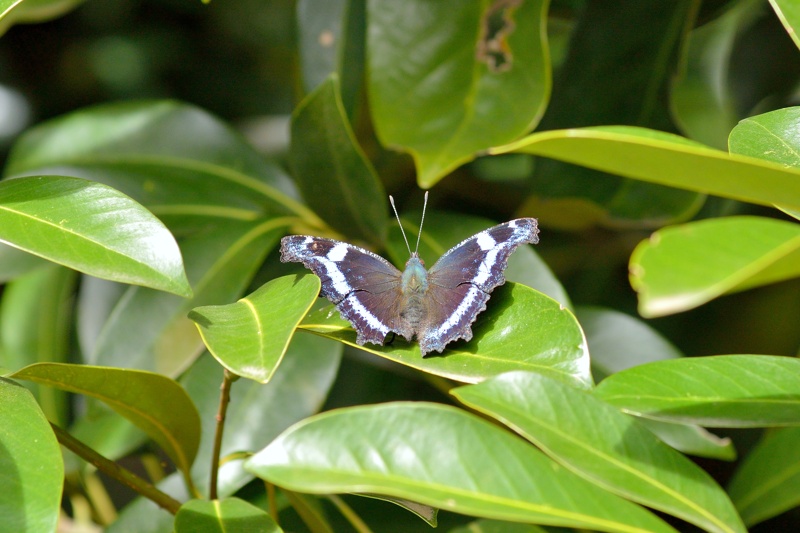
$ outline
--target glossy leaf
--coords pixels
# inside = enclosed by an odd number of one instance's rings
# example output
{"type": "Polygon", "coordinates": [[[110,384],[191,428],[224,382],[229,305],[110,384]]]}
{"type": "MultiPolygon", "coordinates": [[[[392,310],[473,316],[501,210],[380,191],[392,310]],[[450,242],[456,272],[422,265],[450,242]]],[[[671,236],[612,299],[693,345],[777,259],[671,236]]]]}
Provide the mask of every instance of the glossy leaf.
{"type": "Polygon", "coordinates": [[[202,341],[194,323],[186,315],[195,306],[218,303],[227,303],[239,297],[270,250],[275,247],[284,233],[286,220],[272,219],[259,224],[241,223],[221,224],[189,238],[181,239],[188,275],[196,292],[193,300],[182,300],[146,289],[129,288],[123,296],[114,302],[113,308],[94,343],[94,349],[87,360],[93,364],[149,370],[175,377],[192,363],[202,350],[202,341]]]}
{"type": "Polygon", "coordinates": [[[791,0],[770,0],[770,4],[789,35],[798,47],[800,47],[800,39],[797,35],[797,32],[800,27],[800,6],[791,0]]]}
{"type": "Polygon", "coordinates": [[[3,494],[0,498],[0,513],[3,530],[19,532],[55,531],[58,523],[64,477],[63,464],[59,445],[48,422],[30,392],[16,383],[0,378],[0,477],[0,484],[3,488],[3,494]]]}
{"type": "Polygon", "coordinates": [[[659,230],[635,249],[630,260],[631,284],[639,294],[639,312],[646,317],[662,316],[696,307],[726,293],[741,290],[800,276],[800,225],[772,219],[753,217],[728,217],[705,220],[659,230]]]}
{"type": "Polygon", "coordinates": [[[13,146],[6,168],[6,176],[41,174],[47,169],[58,168],[60,173],[105,183],[139,201],[165,222],[177,234],[205,229],[209,220],[253,221],[265,216],[300,216],[308,225],[325,226],[310,210],[292,198],[296,191],[287,176],[248,145],[227,125],[196,107],[173,101],[136,101],[113,103],[87,108],[46,122],[26,132],[13,146]]]}
{"type": "Polygon", "coordinates": [[[594,390],[598,397],[628,413],[653,419],[715,427],[755,427],[800,425],[800,360],[788,357],[751,355],[725,355],[719,356],[685,358],[651,363],[631,368],[608,377],[594,390]]]}
{"type": "Polygon", "coordinates": [[[0,0],[0,36],[4,33],[14,24],[39,22],[43,22],[60,16],[70,11],[85,1],[83,0],[0,0]]]}
{"type": "Polygon", "coordinates": [[[182,387],[171,379],[158,374],[133,370],[53,363],[39,363],[24,368],[10,375],[14,379],[26,380],[99,399],[135,424],[160,445],[165,452],[184,473],[188,472],[196,455],[200,433],[200,420],[196,408],[182,387]]]}
{"type": "MultiPolygon", "coordinates": [[[[419,254],[429,268],[449,249],[468,238],[499,223],[485,218],[463,214],[430,210],[425,215],[425,220],[420,241],[419,254]]],[[[537,254],[534,247],[525,245],[518,248],[509,259],[505,275],[507,280],[527,285],[549,296],[570,309],[572,305],[564,288],[547,265],[537,254]]],[[[397,267],[402,269],[409,257],[408,249],[397,224],[393,224],[390,229],[387,245],[387,256],[397,267]]],[[[418,233],[422,213],[412,212],[402,214],[403,227],[410,240],[418,233]]]]}
{"type": "MultiPolygon", "coordinates": [[[[37,362],[66,362],[70,352],[69,344],[71,333],[72,301],[76,278],[75,272],[55,265],[50,265],[19,278],[4,287],[0,317],[0,337],[4,356],[2,360],[3,366],[15,370],[37,362]]],[[[31,384],[31,389],[47,419],[62,427],[66,427],[68,418],[68,402],[65,394],[60,391],[31,384]]]]}
{"type": "Polygon", "coordinates": [[[368,86],[370,105],[378,136],[383,144],[410,152],[415,159],[419,186],[429,188],[458,166],[473,159],[477,153],[491,146],[509,142],[528,131],[539,121],[549,96],[551,77],[546,48],[546,1],[537,0],[516,4],[507,3],[443,1],[432,3],[421,0],[398,2],[390,0],[373,0],[368,3],[368,86]]]}
{"type": "Polygon", "coordinates": [[[292,427],[246,463],[247,469],[277,485],[298,491],[316,493],[347,492],[367,492],[385,494],[472,516],[612,531],[630,530],[673,531],[670,527],[643,510],[594,486],[552,463],[532,446],[486,421],[453,407],[419,402],[415,403],[394,403],[342,409],[315,416],[292,427]]]}
{"type": "Polygon", "coordinates": [[[603,377],[634,366],[654,361],[682,357],[680,351],[666,339],[642,321],[618,311],[596,307],[579,307],[575,312],[586,336],[595,377],[603,377]]]}
{"type": "Polygon", "coordinates": [[[292,139],[290,157],[297,183],[309,205],[333,227],[342,233],[375,244],[384,242],[388,217],[385,191],[372,166],[360,147],[350,126],[341,102],[338,76],[332,75],[300,104],[293,114],[291,132],[292,139]]]}
{"type": "Polygon", "coordinates": [[[506,424],[535,444],[552,458],[580,476],[630,500],[681,518],[708,531],[719,532],[746,531],[728,497],[709,475],[685,457],[665,445],[635,420],[592,396],[538,374],[527,372],[513,372],[470,386],[457,388],[451,391],[461,402],[506,424]]]}
{"type": "Polygon", "coordinates": [[[214,357],[226,368],[235,374],[267,384],[280,363],[297,326],[318,296],[321,284],[315,275],[298,276],[286,276],[272,280],[253,293],[232,304],[221,306],[208,306],[196,308],[188,315],[196,324],[205,344],[214,357]]]}
{"type": "Polygon", "coordinates": [[[493,154],[519,152],[547,157],[631,178],[763,205],[781,204],[789,207],[800,208],[800,172],[757,159],[731,154],[709,148],[672,134],[637,127],[607,126],[536,133],[516,142],[489,150],[493,154]]]}
{"type": "Polygon", "coordinates": [[[583,334],[574,316],[557,302],[542,294],[522,285],[508,283],[493,292],[486,311],[479,315],[472,327],[474,336],[470,342],[459,341],[449,344],[442,354],[434,353],[422,359],[417,342],[409,343],[397,336],[392,343],[382,346],[372,344],[356,345],[356,335],[350,324],[341,318],[333,306],[327,306],[309,314],[301,324],[301,328],[342,342],[410,367],[460,382],[475,383],[495,375],[514,370],[531,370],[546,374],[554,378],[582,388],[591,388],[592,380],[589,370],[589,355],[583,334]]]}
{"type": "Polygon", "coordinates": [[[11,245],[49,260],[94,276],[121,282],[145,286],[187,297],[192,295],[183,267],[180,251],[173,237],[163,224],[149,212],[130,198],[107,186],[80,179],[57,176],[40,176],[0,181],[0,239],[11,245]]]}
{"type": "Polygon", "coordinates": [[[800,449],[797,444],[800,437],[800,428],[786,428],[765,435],[761,442],[750,452],[736,472],[728,487],[729,492],[745,523],[751,526],[800,505],[800,449]]]}
{"type": "Polygon", "coordinates": [[[732,153],[759,158],[779,164],[786,167],[796,168],[800,167],[800,156],[797,151],[800,147],[796,134],[797,127],[800,126],[800,107],[790,107],[743,119],[730,133],[729,144],[732,153]]]}
{"type": "Polygon", "coordinates": [[[262,533],[278,533],[283,531],[265,511],[243,500],[236,498],[210,501],[206,500],[191,500],[182,505],[175,518],[174,533],[192,533],[196,532],[211,533],[217,532],[222,533],[233,531],[250,531],[262,533]]]}
{"type": "Polygon", "coordinates": [[[448,533],[547,533],[550,529],[545,528],[534,525],[483,519],[474,521],[464,526],[451,529],[448,533]]]}

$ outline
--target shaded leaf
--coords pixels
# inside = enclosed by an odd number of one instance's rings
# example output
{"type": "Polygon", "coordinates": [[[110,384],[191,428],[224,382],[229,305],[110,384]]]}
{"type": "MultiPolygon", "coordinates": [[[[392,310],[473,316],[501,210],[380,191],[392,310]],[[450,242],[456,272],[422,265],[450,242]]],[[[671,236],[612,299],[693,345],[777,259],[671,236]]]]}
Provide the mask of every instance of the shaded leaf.
{"type": "Polygon", "coordinates": [[[732,504],[725,493],[707,473],[688,459],[662,443],[634,419],[590,395],[532,372],[515,372],[496,377],[479,384],[455,389],[451,391],[461,402],[499,420],[517,431],[558,462],[577,474],[622,497],[683,519],[708,531],[721,532],[746,531],[732,504]]]}
{"type": "Polygon", "coordinates": [[[644,418],[638,418],[639,423],[647,428],[659,438],[662,442],[683,453],[697,456],[729,461],[733,461],[738,457],[732,441],[729,437],[722,438],[717,436],[700,426],[688,424],[680,424],[644,418]]]}
{"type": "Polygon", "coordinates": [[[694,222],[657,231],[649,239],[639,244],[632,254],[630,260],[631,284],[639,295],[639,312],[646,317],[661,316],[694,308],[723,294],[789,279],[800,275],[800,225],[772,219],[756,217],[725,217],[694,222]]]}
{"type": "Polygon", "coordinates": [[[182,387],[174,381],[162,375],[142,371],[53,363],[38,363],[19,370],[8,377],[26,380],[99,399],[135,424],[159,444],[166,453],[184,473],[188,473],[197,451],[200,435],[200,419],[196,408],[182,387]]]}
{"type": "Polygon", "coordinates": [[[339,92],[339,78],[333,74],[302,102],[293,113],[291,132],[292,137],[290,158],[297,183],[309,205],[336,229],[344,234],[375,244],[384,242],[387,224],[386,193],[371,164],[359,146],[343,109],[339,92]]]}
{"type": "Polygon", "coordinates": [[[800,425],[800,360],[788,357],[753,355],[724,355],[718,356],[685,358],[656,362],[631,368],[608,377],[597,386],[595,393],[603,400],[628,413],[653,419],[715,427],[755,427],[800,425]]]}
{"type": "Polygon", "coordinates": [[[650,531],[673,531],[667,525],[637,506],[602,490],[554,464],[532,446],[482,419],[455,408],[438,404],[401,402],[336,410],[312,417],[292,427],[246,463],[246,468],[260,477],[293,490],[315,493],[362,492],[386,494],[461,513],[481,517],[614,531],[639,528],[650,531]]]}
{"type": "Polygon", "coordinates": [[[85,0],[0,0],[0,36],[4,33],[14,24],[39,22],[43,22],[63,15],[81,4],[85,0]]]}
{"type": "Polygon", "coordinates": [[[212,501],[204,500],[191,500],[183,504],[175,517],[174,528],[175,533],[192,533],[201,531],[205,533],[238,531],[242,532],[249,531],[263,533],[277,533],[283,531],[265,511],[239,498],[230,498],[212,501]]]}
{"type": "Polygon", "coordinates": [[[785,428],[766,435],[744,460],[728,486],[728,490],[745,523],[751,526],[800,505],[800,448],[797,444],[800,438],[800,428],[785,428]]]}
{"type": "Polygon", "coordinates": [[[130,284],[141,285],[187,297],[192,293],[184,272],[180,251],[173,237],[163,224],[149,212],[130,198],[107,186],[80,179],[57,176],[39,176],[0,181],[0,239],[9,244],[49,260],[94,276],[130,284]]]}
{"type": "Polygon", "coordinates": [[[383,144],[410,152],[416,161],[419,186],[429,188],[458,166],[473,159],[477,153],[491,146],[509,142],[531,129],[540,118],[550,92],[551,76],[547,55],[545,26],[547,2],[538,0],[521,3],[440,1],[432,3],[421,0],[394,2],[390,0],[373,0],[368,3],[368,86],[370,105],[378,136],[383,144]]]}
{"type": "Polygon", "coordinates": [[[55,531],[58,522],[64,478],[64,471],[60,448],[51,428],[30,392],[16,383],[0,378],[0,477],[0,484],[3,488],[3,494],[0,498],[0,513],[3,530],[19,532],[55,531]]]}
{"type": "Polygon", "coordinates": [[[800,47],[800,39],[797,35],[797,32],[800,27],[800,6],[791,0],[769,0],[770,4],[789,35],[798,47],[800,47]]]}
{"type": "Polygon", "coordinates": [[[321,287],[319,279],[313,275],[286,276],[272,280],[253,293],[232,304],[221,306],[206,306],[193,309],[189,316],[196,324],[208,349],[223,366],[235,374],[264,383],[268,382],[280,363],[297,326],[318,296],[321,287]]]}
{"type": "Polygon", "coordinates": [[[417,342],[409,343],[398,337],[388,344],[382,346],[371,344],[357,346],[355,332],[347,321],[343,320],[333,306],[326,306],[309,314],[299,327],[337,340],[396,362],[429,373],[462,382],[474,383],[495,375],[514,370],[530,370],[539,372],[581,388],[591,388],[592,380],[589,370],[589,355],[583,334],[574,316],[557,302],[542,294],[522,285],[507,283],[494,290],[486,310],[479,315],[472,328],[474,335],[470,342],[460,341],[450,343],[442,354],[435,354],[422,358],[417,342]]]}
{"type": "Polygon", "coordinates": [[[763,205],[779,204],[800,209],[800,172],[757,159],[718,151],[675,135],[636,127],[606,126],[535,133],[519,141],[489,150],[493,154],[520,152],[552,158],[631,178],[763,205]]]}

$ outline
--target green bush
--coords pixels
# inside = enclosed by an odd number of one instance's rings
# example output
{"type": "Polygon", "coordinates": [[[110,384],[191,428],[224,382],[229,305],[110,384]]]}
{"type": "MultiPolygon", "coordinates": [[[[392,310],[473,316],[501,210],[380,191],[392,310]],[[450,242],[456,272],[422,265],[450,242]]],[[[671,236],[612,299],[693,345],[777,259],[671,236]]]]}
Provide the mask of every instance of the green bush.
{"type": "Polygon", "coordinates": [[[41,532],[95,525],[111,531],[426,531],[546,531],[548,526],[606,531],[760,531],[797,529],[800,404],[799,318],[800,268],[800,108],[790,107],[796,96],[800,14],[791,0],[707,2],[380,0],[186,2],[23,0],[0,9],[0,56],[9,67],[0,84],[0,111],[7,113],[4,180],[0,181],[0,403],[0,523],[9,531],[41,532]],[[399,224],[412,240],[421,230],[419,254],[430,265],[452,246],[492,225],[518,217],[537,217],[542,244],[517,249],[505,277],[472,327],[474,336],[422,358],[418,344],[399,338],[360,347],[350,325],[320,293],[320,279],[298,265],[279,262],[280,238],[291,233],[333,238],[374,250],[401,267],[409,256],[399,224]],[[433,190],[421,231],[423,189],[433,190]],[[389,211],[388,193],[398,199],[398,222],[389,211]]]}

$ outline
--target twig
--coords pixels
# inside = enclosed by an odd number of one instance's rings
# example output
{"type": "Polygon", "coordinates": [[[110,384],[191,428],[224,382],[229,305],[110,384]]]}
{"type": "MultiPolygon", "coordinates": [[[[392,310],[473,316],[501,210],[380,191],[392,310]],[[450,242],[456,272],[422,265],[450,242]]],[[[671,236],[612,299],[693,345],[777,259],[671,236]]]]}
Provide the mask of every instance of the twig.
{"type": "Polygon", "coordinates": [[[220,466],[220,456],[227,408],[230,402],[230,394],[231,384],[240,377],[224,368],[223,382],[220,387],[220,398],[218,412],[216,416],[216,424],[210,476],[209,493],[209,500],[215,500],[218,498],[218,473],[220,466]]]}

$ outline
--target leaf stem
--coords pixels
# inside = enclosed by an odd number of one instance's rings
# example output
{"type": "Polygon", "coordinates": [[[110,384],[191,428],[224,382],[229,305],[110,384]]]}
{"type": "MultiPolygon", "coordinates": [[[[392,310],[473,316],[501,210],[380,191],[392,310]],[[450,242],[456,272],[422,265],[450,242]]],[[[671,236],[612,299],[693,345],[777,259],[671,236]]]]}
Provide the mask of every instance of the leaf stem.
{"type": "Polygon", "coordinates": [[[240,377],[226,369],[224,369],[223,381],[220,387],[220,398],[218,410],[216,417],[216,427],[214,439],[210,477],[209,492],[209,500],[216,500],[218,497],[218,473],[220,466],[220,458],[222,441],[227,408],[230,402],[230,391],[232,383],[240,377]]]}
{"type": "Polygon", "coordinates": [[[344,516],[357,532],[362,533],[373,533],[367,525],[355,512],[352,508],[348,505],[337,495],[331,494],[332,495],[327,495],[328,499],[336,506],[340,513],[344,516]]]}
{"type": "Polygon", "coordinates": [[[91,464],[103,473],[136,491],[143,496],[151,500],[164,509],[174,515],[178,512],[182,504],[153,485],[115,462],[103,456],[59,427],[51,423],[52,428],[60,444],[91,464]]]}

